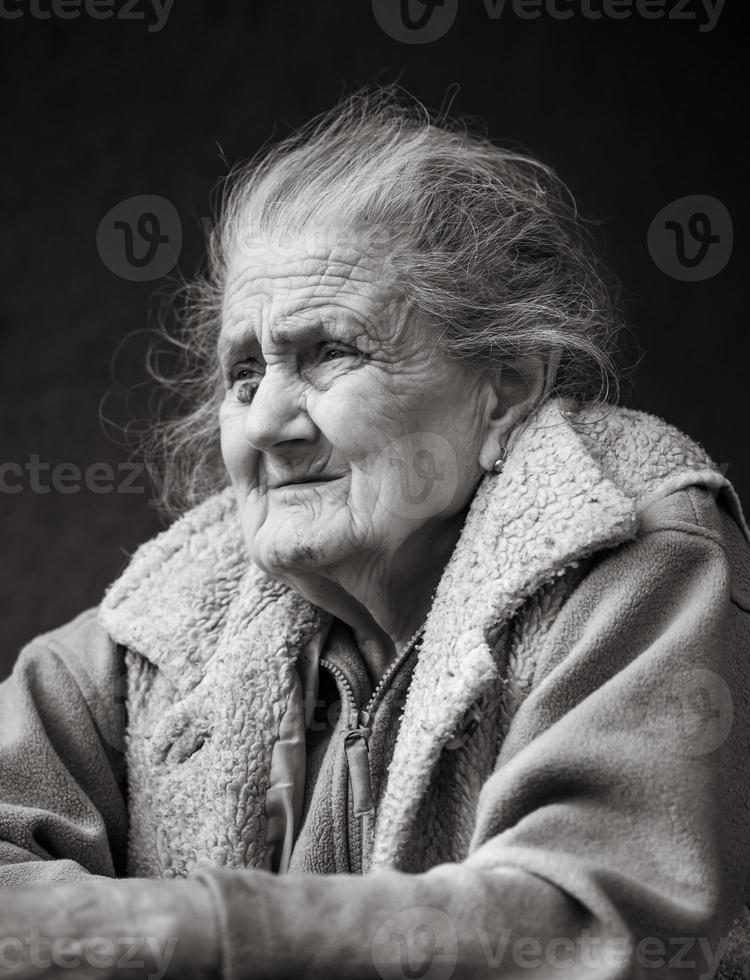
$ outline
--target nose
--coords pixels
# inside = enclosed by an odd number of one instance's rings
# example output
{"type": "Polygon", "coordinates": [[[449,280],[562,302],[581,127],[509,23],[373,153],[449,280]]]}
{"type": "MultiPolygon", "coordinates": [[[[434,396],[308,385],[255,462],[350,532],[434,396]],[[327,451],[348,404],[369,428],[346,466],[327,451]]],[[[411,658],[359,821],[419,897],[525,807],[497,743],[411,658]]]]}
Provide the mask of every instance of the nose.
{"type": "Polygon", "coordinates": [[[246,440],[254,449],[264,452],[277,448],[284,443],[298,440],[311,441],[315,438],[315,426],[305,409],[303,387],[298,379],[293,378],[279,365],[269,365],[245,413],[244,424],[244,435],[246,440]]]}

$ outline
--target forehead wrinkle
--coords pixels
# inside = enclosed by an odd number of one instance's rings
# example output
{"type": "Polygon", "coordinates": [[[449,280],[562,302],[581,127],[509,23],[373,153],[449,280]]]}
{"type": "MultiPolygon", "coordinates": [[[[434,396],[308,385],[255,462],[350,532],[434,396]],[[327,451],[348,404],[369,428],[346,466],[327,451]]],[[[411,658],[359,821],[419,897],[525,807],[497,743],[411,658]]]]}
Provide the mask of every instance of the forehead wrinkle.
{"type": "Polygon", "coordinates": [[[260,347],[266,330],[273,345],[287,346],[302,338],[309,331],[319,329],[321,320],[330,328],[337,328],[343,320],[354,320],[360,332],[373,333],[374,321],[390,301],[379,256],[359,253],[355,259],[333,249],[326,253],[294,256],[276,263],[242,263],[229,278],[225,292],[224,319],[217,347],[224,359],[239,348],[260,347]],[[302,273],[299,266],[309,267],[302,273]]]}
{"type": "Polygon", "coordinates": [[[319,290],[342,289],[363,284],[375,287],[383,284],[386,277],[382,256],[365,252],[349,253],[333,247],[326,252],[291,255],[281,258],[259,254],[256,260],[230,264],[229,293],[245,293],[247,298],[254,295],[272,295],[277,281],[281,281],[287,291],[298,291],[311,292],[314,296],[319,290]]]}

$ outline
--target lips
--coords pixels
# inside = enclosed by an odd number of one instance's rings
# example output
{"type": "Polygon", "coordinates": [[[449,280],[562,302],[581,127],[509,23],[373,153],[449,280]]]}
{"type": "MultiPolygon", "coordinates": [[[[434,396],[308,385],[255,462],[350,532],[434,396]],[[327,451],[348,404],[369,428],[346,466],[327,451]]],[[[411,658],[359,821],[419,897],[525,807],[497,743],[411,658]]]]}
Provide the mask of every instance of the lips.
{"type": "Polygon", "coordinates": [[[308,485],[318,485],[340,479],[338,476],[333,476],[329,477],[301,477],[295,480],[291,480],[276,482],[269,484],[270,489],[280,489],[290,487],[296,487],[308,485]]]}

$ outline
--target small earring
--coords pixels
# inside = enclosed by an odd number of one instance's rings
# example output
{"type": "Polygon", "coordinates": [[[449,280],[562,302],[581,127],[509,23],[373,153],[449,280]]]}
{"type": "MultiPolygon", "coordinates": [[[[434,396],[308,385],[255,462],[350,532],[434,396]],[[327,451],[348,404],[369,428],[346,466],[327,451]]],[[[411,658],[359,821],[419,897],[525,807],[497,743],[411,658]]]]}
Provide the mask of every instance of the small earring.
{"type": "Polygon", "coordinates": [[[493,465],[493,469],[496,474],[499,474],[503,469],[504,465],[507,455],[507,450],[504,446],[500,450],[500,456],[495,461],[493,465]]]}

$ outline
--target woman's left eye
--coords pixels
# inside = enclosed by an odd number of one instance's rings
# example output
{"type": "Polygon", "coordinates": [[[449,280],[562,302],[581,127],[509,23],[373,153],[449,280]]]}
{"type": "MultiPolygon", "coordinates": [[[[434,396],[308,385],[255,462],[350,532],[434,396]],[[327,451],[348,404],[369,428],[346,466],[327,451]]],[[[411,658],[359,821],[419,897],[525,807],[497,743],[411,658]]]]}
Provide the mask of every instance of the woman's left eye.
{"type": "Polygon", "coordinates": [[[331,347],[323,351],[323,360],[328,360],[333,355],[334,360],[350,355],[353,353],[340,347],[331,347]]]}

